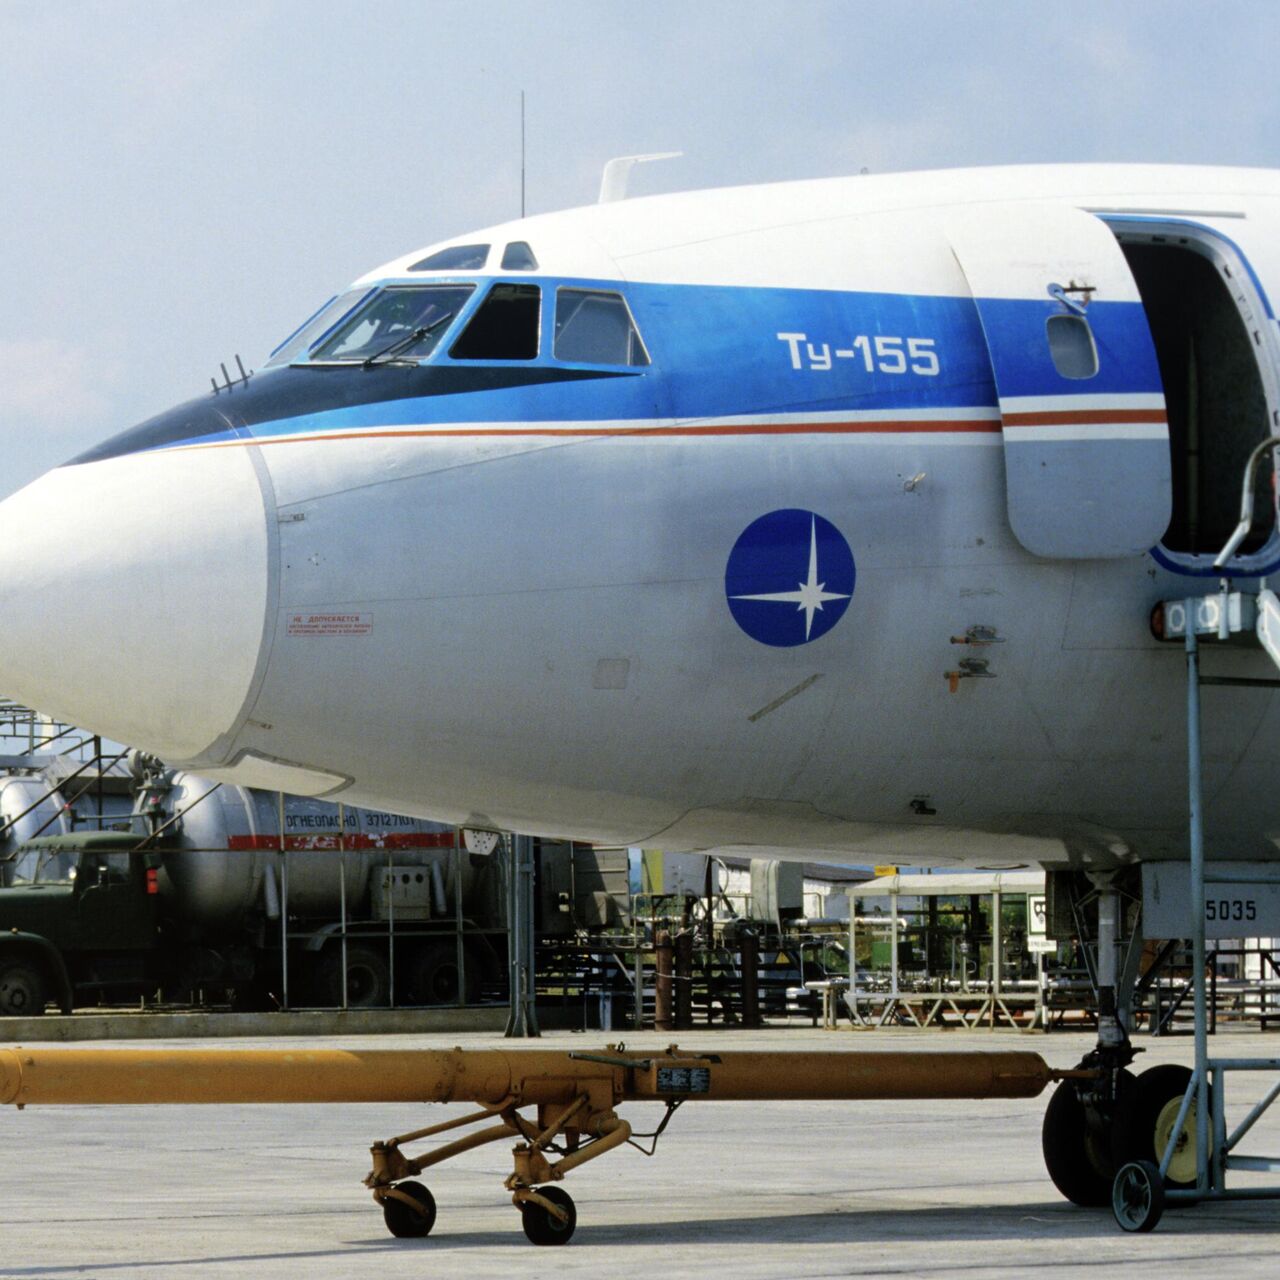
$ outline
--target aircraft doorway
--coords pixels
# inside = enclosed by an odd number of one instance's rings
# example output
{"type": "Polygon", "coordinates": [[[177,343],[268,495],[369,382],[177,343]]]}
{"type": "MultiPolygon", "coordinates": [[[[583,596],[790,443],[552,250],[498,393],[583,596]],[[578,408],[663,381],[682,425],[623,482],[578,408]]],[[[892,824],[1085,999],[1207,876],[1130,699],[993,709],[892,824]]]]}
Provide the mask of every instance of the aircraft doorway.
{"type": "MultiPolygon", "coordinates": [[[[1158,358],[1167,409],[1172,460],[1172,516],[1161,544],[1174,561],[1190,566],[1193,557],[1213,557],[1223,548],[1239,519],[1240,489],[1249,452],[1276,429],[1277,417],[1276,373],[1263,304],[1235,248],[1214,234],[1182,224],[1108,218],[1138,286],[1158,358]]],[[[1268,456],[1259,469],[1255,499],[1255,522],[1237,557],[1246,562],[1260,554],[1277,532],[1272,484],[1273,458],[1268,456]]]]}

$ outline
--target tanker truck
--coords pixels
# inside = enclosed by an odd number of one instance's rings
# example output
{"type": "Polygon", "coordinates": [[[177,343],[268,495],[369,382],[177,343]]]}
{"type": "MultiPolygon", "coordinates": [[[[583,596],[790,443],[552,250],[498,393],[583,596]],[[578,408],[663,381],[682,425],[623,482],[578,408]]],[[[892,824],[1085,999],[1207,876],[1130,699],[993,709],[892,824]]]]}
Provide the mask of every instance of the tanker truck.
{"type": "Polygon", "coordinates": [[[0,889],[0,1016],[39,1013],[51,1002],[61,1008],[153,998],[167,1002],[230,1001],[237,1007],[369,1007],[470,1002],[505,969],[500,887],[491,861],[460,849],[454,828],[411,818],[212,782],[186,773],[150,772],[136,781],[131,808],[78,827],[56,793],[41,801],[38,778],[3,779],[0,800],[9,809],[34,803],[25,840],[19,823],[3,856],[4,887],[0,889]]]}

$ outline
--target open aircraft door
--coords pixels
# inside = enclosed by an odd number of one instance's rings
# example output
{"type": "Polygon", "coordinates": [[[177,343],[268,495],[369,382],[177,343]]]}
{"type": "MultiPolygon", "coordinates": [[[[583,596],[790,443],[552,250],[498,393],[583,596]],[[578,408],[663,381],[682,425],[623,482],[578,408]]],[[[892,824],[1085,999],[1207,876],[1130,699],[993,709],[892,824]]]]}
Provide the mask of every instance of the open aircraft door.
{"type": "Polygon", "coordinates": [[[947,233],[976,303],[989,352],[1002,418],[1009,520],[1016,537],[1032,554],[1055,558],[1116,558],[1144,553],[1162,538],[1171,515],[1171,464],[1165,404],[1156,353],[1136,283],[1113,233],[1101,220],[1076,208],[1059,205],[994,203],[968,208],[948,220],[947,233]]]}

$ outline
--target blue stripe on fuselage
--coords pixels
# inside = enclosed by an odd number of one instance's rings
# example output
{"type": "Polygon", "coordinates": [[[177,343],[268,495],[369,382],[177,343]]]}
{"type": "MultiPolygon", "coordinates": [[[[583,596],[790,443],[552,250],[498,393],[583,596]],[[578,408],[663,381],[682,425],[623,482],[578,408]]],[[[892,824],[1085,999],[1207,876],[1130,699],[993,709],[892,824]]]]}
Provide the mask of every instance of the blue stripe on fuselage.
{"type": "MultiPolygon", "coordinates": [[[[529,280],[543,286],[543,352],[536,362],[452,362],[442,349],[421,370],[508,371],[506,379],[467,378],[457,393],[413,394],[412,376],[399,365],[339,371],[332,408],[315,409],[317,381],[327,373],[307,368],[269,370],[245,389],[192,403],[247,410],[257,395],[271,391],[270,416],[244,413],[245,427],[176,433],[170,415],[162,415],[153,434],[136,429],[118,440],[121,448],[91,451],[90,458],[176,445],[425,424],[462,425],[469,422],[552,423],[559,421],[695,419],[778,413],[954,410],[996,406],[997,398],[983,328],[971,297],[548,279],[529,280]],[[625,369],[563,364],[552,359],[555,291],[558,284],[624,291],[653,361],[649,367],[625,369]],[[874,357],[877,337],[892,351],[915,339],[936,354],[940,372],[891,372],[897,357],[874,357]],[[305,408],[290,414],[288,385],[306,386],[305,408]],[[800,369],[783,334],[803,334],[800,369]],[[387,399],[388,379],[404,377],[407,395],[387,399]],[[872,347],[870,371],[860,336],[872,347]]],[[[1160,382],[1140,304],[1096,302],[1087,311],[1101,358],[1098,375],[1068,384],[1054,370],[1042,321],[1061,309],[1048,298],[983,302],[988,325],[996,324],[1000,341],[1016,336],[1016,367],[1000,371],[1006,396],[1160,392],[1160,382]]]]}

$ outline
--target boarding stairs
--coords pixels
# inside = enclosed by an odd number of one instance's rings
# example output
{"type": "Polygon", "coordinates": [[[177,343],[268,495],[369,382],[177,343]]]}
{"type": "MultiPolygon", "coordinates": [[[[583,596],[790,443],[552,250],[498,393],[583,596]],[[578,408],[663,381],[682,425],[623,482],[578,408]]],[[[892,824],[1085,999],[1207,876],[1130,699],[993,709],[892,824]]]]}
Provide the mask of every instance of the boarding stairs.
{"type": "MultiPolygon", "coordinates": [[[[1111,1203],[1118,1224],[1127,1231],[1150,1231],[1159,1220],[1166,1202],[1280,1198],[1280,1185],[1228,1186],[1229,1172],[1280,1173],[1280,1156],[1239,1154],[1238,1146],[1280,1095],[1280,1058],[1211,1058],[1208,1053],[1209,1011],[1206,941],[1206,886],[1222,886],[1224,897],[1247,886],[1280,886],[1280,869],[1259,869],[1256,865],[1220,863],[1205,869],[1202,782],[1201,689],[1210,686],[1280,690],[1280,600],[1265,584],[1255,593],[1233,589],[1230,576],[1222,577],[1217,592],[1162,602],[1153,615],[1153,628],[1162,639],[1183,642],[1187,669],[1188,773],[1190,857],[1189,936],[1191,940],[1194,1007],[1195,1065],[1158,1167],[1144,1160],[1127,1163],[1116,1173],[1111,1203]],[[1211,676],[1200,673],[1200,644],[1255,642],[1271,657],[1277,676],[1211,676]],[[1229,1135],[1226,1129],[1226,1076],[1241,1071],[1274,1073],[1275,1082],[1229,1135]],[[1195,1179],[1194,1186],[1167,1186],[1169,1170],[1189,1121],[1194,1125],[1195,1179]]],[[[1242,496],[1240,522],[1214,563],[1215,570],[1230,575],[1230,562],[1252,526],[1256,471],[1265,455],[1280,446],[1280,436],[1261,442],[1247,460],[1242,496]]]]}

